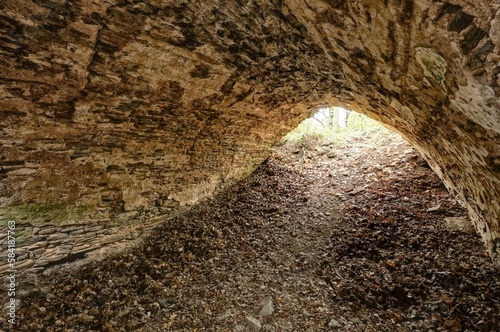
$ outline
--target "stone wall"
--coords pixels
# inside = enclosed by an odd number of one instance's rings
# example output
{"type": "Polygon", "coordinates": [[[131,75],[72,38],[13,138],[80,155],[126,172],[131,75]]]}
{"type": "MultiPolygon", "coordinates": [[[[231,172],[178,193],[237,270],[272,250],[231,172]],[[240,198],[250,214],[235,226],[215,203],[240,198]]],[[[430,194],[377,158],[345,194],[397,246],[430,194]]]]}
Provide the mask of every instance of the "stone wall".
{"type": "MultiPolygon", "coordinates": [[[[88,213],[78,215],[77,222],[111,218],[131,212],[146,216],[151,210],[171,214],[250,173],[266,157],[269,147],[321,105],[340,105],[365,113],[401,133],[417,147],[446,185],[464,201],[478,230],[496,261],[500,259],[500,51],[500,4],[494,0],[486,0],[478,4],[471,1],[406,0],[312,1],[286,0],[129,1],[5,0],[0,5],[0,145],[0,190],[5,210],[30,210],[36,203],[59,208],[84,207],[88,213]]],[[[49,215],[40,223],[56,223],[49,215]]]]}
{"type": "MultiPolygon", "coordinates": [[[[142,236],[148,234],[150,230],[159,224],[165,222],[165,218],[149,218],[147,224],[137,216],[127,220],[132,224],[126,227],[112,222],[108,219],[95,220],[88,223],[79,223],[63,225],[56,225],[50,224],[39,226],[34,226],[28,223],[18,225],[15,229],[15,250],[16,258],[15,270],[19,272],[42,272],[51,267],[74,262],[85,258],[100,259],[117,250],[121,250],[142,239],[142,236]]],[[[6,259],[0,263],[0,274],[6,273],[12,267],[6,259]]],[[[0,246],[7,247],[9,238],[5,237],[0,240],[0,246]]],[[[7,220],[0,216],[0,221],[4,224],[7,220]]]]}

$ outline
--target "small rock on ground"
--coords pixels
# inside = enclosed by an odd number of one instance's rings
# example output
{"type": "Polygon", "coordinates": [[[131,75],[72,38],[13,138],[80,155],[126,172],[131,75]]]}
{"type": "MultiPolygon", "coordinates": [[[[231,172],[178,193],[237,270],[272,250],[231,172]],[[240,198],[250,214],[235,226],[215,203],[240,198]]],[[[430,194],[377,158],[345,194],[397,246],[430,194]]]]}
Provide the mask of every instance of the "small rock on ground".
{"type": "Polygon", "coordinates": [[[273,314],[274,310],[273,304],[273,300],[271,296],[268,296],[261,302],[260,307],[258,314],[261,317],[265,317],[270,316],[273,314]]]}
{"type": "Polygon", "coordinates": [[[246,316],[245,318],[248,324],[249,329],[253,332],[257,332],[261,330],[262,326],[260,321],[257,319],[251,316],[246,316]]]}

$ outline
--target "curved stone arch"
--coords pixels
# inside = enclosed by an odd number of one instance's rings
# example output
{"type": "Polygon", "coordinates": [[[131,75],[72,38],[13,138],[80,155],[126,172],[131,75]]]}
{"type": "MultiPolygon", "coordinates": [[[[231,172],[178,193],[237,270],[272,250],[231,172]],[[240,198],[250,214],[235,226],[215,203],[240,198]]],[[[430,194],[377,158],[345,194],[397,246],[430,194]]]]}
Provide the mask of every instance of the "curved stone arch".
{"type": "Polygon", "coordinates": [[[265,158],[268,148],[321,104],[342,105],[366,114],[400,132],[418,148],[447,186],[464,201],[494,260],[500,258],[500,121],[499,82],[500,5],[494,0],[475,5],[463,0],[443,1],[418,0],[352,1],[317,0],[235,1],[121,1],[97,3],[89,1],[22,1],[7,0],[1,4],[0,109],[3,118],[1,192],[11,202],[39,202],[89,206],[96,210],[96,215],[111,215],[127,211],[175,211],[179,206],[191,204],[251,172],[254,166],[265,158]]]}

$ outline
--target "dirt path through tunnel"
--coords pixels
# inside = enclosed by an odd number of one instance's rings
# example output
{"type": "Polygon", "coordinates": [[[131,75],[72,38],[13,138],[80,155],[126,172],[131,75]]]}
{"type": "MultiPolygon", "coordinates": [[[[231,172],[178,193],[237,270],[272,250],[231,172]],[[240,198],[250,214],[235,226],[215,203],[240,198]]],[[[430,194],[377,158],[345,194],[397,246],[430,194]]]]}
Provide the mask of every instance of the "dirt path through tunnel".
{"type": "Polygon", "coordinates": [[[100,261],[92,262],[79,269],[62,268],[47,275],[23,281],[21,287],[32,290],[21,301],[18,311],[18,328],[22,331],[256,331],[261,324],[261,331],[439,331],[495,331],[499,329],[500,273],[489,261],[479,237],[462,223],[466,214],[446,191],[437,177],[426,168],[409,145],[389,137],[377,146],[370,140],[362,140],[343,147],[328,145],[294,151],[278,147],[269,159],[250,177],[212,199],[197,206],[187,213],[160,226],[137,247],[100,261]]]}

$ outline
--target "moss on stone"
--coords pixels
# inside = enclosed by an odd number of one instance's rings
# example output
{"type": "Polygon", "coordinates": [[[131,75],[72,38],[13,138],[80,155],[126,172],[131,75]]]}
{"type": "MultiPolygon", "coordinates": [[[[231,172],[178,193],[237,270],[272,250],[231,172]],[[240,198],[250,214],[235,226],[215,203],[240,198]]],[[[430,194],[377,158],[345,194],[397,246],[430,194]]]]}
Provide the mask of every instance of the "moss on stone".
{"type": "Polygon", "coordinates": [[[55,224],[62,225],[72,223],[78,223],[88,219],[88,215],[92,212],[92,207],[84,205],[77,206],[60,204],[26,203],[13,203],[0,208],[0,213],[6,220],[14,220],[19,223],[27,222],[33,225],[55,224]]]}

